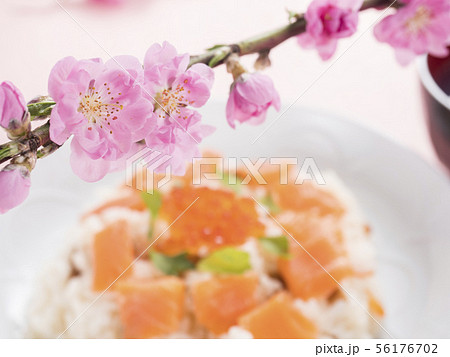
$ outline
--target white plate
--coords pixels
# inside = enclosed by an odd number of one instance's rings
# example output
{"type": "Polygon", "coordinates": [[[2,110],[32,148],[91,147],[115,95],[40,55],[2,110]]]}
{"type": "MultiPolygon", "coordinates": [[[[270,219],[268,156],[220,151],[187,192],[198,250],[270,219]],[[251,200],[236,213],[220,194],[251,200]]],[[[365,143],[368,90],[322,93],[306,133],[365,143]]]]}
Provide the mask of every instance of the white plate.
{"type": "MultiPolygon", "coordinates": [[[[243,157],[313,157],[321,170],[334,169],[349,188],[354,192],[373,230],[374,240],[378,253],[378,274],[387,311],[384,327],[395,337],[409,338],[420,337],[450,337],[450,187],[448,179],[413,154],[379,135],[345,120],[299,108],[292,108],[253,145],[253,141],[265,127],[242,127],[235,131],[227,127],[224,116],[224,105],[212,104],[203,109],[205,120],[219,127],[215,134],[204,143],[206,147],[219,149],[228,156],[243,157]]],[[[18,336],[24,317],[24,308],[33,279],[43,263],[52,257],[65,242],[64,232],[75,223],[85,207],[91,205],[98,190],[124,179],[124,174],[116,175],[96,184],[85,183],[72,174],[68,162],[69,148],[65,148],[39,163],[32,177],[33,184],[30,196],[24,204],[0,218],[0,337],[18,336]]],[[[277,114],[271,113],[270,119],[274,120],[277,114]]]]}

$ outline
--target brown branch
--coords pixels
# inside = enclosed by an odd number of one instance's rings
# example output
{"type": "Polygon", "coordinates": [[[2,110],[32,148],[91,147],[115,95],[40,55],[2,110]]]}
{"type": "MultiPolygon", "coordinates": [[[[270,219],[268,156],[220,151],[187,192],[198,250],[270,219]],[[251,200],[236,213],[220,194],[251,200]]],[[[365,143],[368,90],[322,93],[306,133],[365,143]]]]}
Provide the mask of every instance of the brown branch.
{"type": "MultiPolygon", "coordinates": [[[[283,42],[290,38],[298,35],[306,31],[306,21],[303,13],[293,16],[295,20],[291,23],[285,26],[279,28],[253,37],[233,44],[215,46],[209,49],[204,53],[199,55],[191,56],[190,66],[197,63],[207,64],[211,67],[215,67],[224,63],[231,54],[235,54],[242,56],[258,53],[265,51],[269,51],[283,42]]],[[[385,8],[392,5],[396,1],[382,0],[365,0],[360,10],[361,11],[373,8],[385,8]]]]}

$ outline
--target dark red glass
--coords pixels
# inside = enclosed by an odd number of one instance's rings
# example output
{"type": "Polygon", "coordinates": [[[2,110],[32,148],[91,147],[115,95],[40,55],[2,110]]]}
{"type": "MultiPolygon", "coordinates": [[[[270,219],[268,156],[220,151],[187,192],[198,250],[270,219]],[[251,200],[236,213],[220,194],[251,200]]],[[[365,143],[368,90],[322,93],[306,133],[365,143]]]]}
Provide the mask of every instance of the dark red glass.
{"type": "Polygon", "coordinates": [[[442,163],[450,170],[450,56],[443,58],[438,58],[428,55],[419,65],[420,72],[422,83],[422,90],[426,111],[427,121],[429,132],[433,145],[438,156],[442,163]]]}

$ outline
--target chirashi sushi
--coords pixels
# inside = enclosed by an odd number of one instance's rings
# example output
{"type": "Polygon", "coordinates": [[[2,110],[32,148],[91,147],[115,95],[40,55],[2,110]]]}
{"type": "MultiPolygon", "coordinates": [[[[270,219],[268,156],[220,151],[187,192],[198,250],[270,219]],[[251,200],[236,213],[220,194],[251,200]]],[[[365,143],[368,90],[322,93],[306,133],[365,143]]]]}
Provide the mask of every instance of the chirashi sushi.
{"type": "MultiPolygon", "coordinates": [[[[374,279],[375,261],[369,227],[360,214],[352,195],[332,172],[325,175],[326,185],[318,185],[312,182],[280,184],[278,172],[267,170],[263,175],[268,184],[258,185],[252,180],[246,185],[230,185],[225,181],[213,180],[194,186],[190,177],[175,178],[152,194],[146,193],[125,185],[116,189],[108,199],[84,215],[71,234],[65,250],[42,273],[30,302],[27,315],[27,336],[35,338],[353,338],[378,337],[379,323],[384,314],[374,279]]],[[[238,181],[247,173],[238,171],[238,181]]]]}

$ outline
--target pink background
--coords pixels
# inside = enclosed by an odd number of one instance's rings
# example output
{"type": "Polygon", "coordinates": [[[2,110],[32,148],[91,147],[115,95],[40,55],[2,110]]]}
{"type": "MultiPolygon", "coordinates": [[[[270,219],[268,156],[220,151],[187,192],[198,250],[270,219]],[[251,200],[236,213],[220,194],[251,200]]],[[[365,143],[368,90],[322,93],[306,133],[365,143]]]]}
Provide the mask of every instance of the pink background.
{"type": "MultiPolygon", "coordinates": [[[[176,46],[180,52],[199,53],[205,48],[218,43],[231,43],[285,24],[287,20],[286,9],[304,11],[310,0],[282,0],[273,1],[251,0],[128,0],[123,7],[110,7],[88,5],[83,0],[59,1],[71,17],[53,0],[1,0],[0,11],[2,57],[0,55],[0,80],[10,80],[21,88],[27,99],[46,92],[48,75],[54,63],[64,56],[72,55],[78,58],[100,57],[107,59],[109,55],[132,54],[142,59],[150,44],[167,40],[176,46]],[[101,47],[80,28],[71,16],[97,40],[101,47]]],[[[307,51],[299,48],[293,38],[273,50],[271,57],[273,66],[265,72],[272,77],[285,105],[289,105],[342,53],[346,52],[296,104],[322,110],[346,117],[381,133],[414,151],[436,167],[440,167],[430,144],[425,125],[418,78],[415,63],[405,68],[397,64],[392,50],[386,45],[376,42],[369,28],[382,13],[370,9],[360,16],[359,32],[354,37],[340,41],[338,52],[329,62],[322,62],[315,51],[307,51]],[[352,44],[361,33],[365,33],[353,46],[352,44]]],[[[212,94],[214,100],[226,101],[231,78],[222,67],[216,70],[216,80],[212,94]]],[[[249,69],[255,57],[245,59],[245,63],[249,69]]]]}

